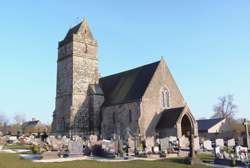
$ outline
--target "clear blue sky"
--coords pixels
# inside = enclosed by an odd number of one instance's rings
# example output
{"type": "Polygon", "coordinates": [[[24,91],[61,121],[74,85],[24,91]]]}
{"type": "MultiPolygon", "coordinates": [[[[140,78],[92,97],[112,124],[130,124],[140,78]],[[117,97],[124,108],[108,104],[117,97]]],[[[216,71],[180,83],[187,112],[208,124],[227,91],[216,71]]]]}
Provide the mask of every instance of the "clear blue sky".
{"type": "Polygon", "coordinates": [[[114,73],[159,60],[163,55],[177,83],[196,118],[212,116],[213,106],[217,101],[218,97],[227,94],[234,94],[235,102],[239,107],[238,117],[250,117],[250,60],[250,1],[220,0],[166,1],[168,0],[140,1],[129,0],[123,1],[85,1],[75,0],[11,1],[0,2],[0,49],[1,53],[0,70],[0,114],[4,114],[11,118],[16,114],[23,114],[28,119],[35,117],[45,122],[51,122],[55,103],[56,83],[56,66],[58,41],[63,39],[68,29],[79,22],[86,15],[92,31],[99,44],[100,71],[102,76],[114,73]]]}

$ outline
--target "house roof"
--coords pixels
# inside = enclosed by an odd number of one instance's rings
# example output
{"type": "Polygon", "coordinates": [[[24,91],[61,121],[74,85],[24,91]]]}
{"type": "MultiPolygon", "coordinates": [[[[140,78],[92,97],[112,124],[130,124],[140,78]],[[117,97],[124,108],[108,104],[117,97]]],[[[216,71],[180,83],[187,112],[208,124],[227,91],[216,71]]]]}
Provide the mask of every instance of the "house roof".
{"type": "Polygon", "coordinates": [[[207,119],[197,120],[198,125],[198,129],[200,132],[207,131],[209,130],[207,129],[209,129],[224,119],[225,118],[218,118],[214,119],[207,119]]]}
{"type": "Polygon", "coordinates": [[[105,100],[104,105],[105,106],[127,103],[132,101],[141,99],[152,78],[155,71],[160,61],[159,61],[149,64],[133,69],[123,72],[100,78],[99,83],[104,93],[105,100]]]}
{"type": "Polygon", "coordinates": [[[157,130],[168,128],[173,128],[175,126],[178,119],[182,112],[183,112],[184,108],[185,107],[179,107],[177,108],[167,109],[162,112],[161,115],[160,119],[156,127],[156,131],[157,130]]]}
{"type": "Polygon", "coordinates": [[[22,126],[25,127],[32,127],[37,125],[40,121],[38,120],[33,120],[35,121],[30,121],[24,122],[22,126]]]}

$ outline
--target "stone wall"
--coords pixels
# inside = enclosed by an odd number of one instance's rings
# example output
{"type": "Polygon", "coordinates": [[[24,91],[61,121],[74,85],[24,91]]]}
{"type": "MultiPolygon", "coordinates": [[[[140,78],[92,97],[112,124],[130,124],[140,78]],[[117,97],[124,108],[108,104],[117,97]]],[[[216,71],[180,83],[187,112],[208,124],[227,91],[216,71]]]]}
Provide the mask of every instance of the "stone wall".
{"type": "Polygon", "coordinates": [[[162,88],[166,88],[168,90],[170,99],[170,108],[178,107],[186,105],[185,104],[184,99],[181,94],[181,93],[176,84],[165,62],[162,58],[157,68],[155,73],[142,99],[141,106],[140,104],[141,112],[141,116],[139,121],[140,129],[141,134],[146,138],[146,137],[150,137],[155,135],[156,134],[155,129],[155,127],[159,120],[160,116],[160,114],[164,109],[161,104],[161,98],[160,96],[162,88]]]}
{"type": "Polygon", "coordinates": [[[53,115],[52,132],[58,133],[65,134],[70,130],[74,133],[78,134],[78,132],[84,133],[85,132],[89,132],[89,113],[91,99],[88,94],[88,89],[90,84],[97,84],[99,80],[98,66],[97,49],[97,43],[95,39],[91,36],[88,35],[91,34],[89,29],[86,21],[82,22],[78,31],[71,35],[66,36],[72,36],[72,38],[69,37],[63,40],[63,43],[59,43],[58,55],[57,76],[57,86],[56,107],[53,115]]]}
{"type": "Polygon", "coordinates": [[[122,104],[105,107],[103,107],[102,112],[102,131],[101,131],[104,138],[110,139],[111,138],[113,133],[115,133],[121,136],[121,138],[126,139],[127,139],[127,132],[137,135],[139,130],[138,120],[140,117],[140,102],[131,102],[133,103],[122,104]]]}

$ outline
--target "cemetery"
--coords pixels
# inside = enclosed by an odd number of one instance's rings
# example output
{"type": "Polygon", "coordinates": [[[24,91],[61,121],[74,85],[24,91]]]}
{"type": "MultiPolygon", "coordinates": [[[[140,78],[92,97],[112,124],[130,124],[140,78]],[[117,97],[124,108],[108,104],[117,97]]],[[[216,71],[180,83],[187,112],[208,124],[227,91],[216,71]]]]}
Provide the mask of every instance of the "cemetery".
{"type": "Polygon", "coordinates": [[[184,149],[180,147],[177,137],[170,137],[157,140],[153,148],[149,149],[144,142],[138,143],[135,137],[129,136],[126,142],[123,141],[115,134],[111,140],[103,139],[99,139],[96,134],[92,134],[88,137],[72,136],[73,137],[61,136],[55,136],[49,135],[45,132],[39,135],[29,135],[31,136],[23,135],[19,136],[1,135],[0,142],[0,153],[2,156],[14,154],[18,156],[17,160],[26,160],[32,163],[52,163],[73,161],[74,162],[82,160],[87,161],[93,161],[109,163],[115,163],[135,161],[157,161],[161,163],[167,160],[170,161],[176,159],[181,159],[180,163],[193,165],[200,166],[212,166],[216,167],[217,165],[226,166],[249,167],[249,159],[250,157],[249,148],[237,140],[231,139],[226,140],[219,138],[214,141],[208,140],[200,141],[200,148],[194,148],[195,139],[192,134],[188,139],[189,146],[184,149]],[[210,161],[199,159],[201,155],[211,157],[210,161]]]}

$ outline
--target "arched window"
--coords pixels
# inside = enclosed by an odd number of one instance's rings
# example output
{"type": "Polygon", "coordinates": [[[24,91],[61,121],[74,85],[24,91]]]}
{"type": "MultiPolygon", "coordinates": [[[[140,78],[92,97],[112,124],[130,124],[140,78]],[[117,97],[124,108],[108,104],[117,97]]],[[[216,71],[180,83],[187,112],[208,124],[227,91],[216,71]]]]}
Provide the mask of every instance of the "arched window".
{"type": "Polygon", "coordinates": [[[161,95],[161,103],[163,108],[167,108],[170,107],[170,99],[169,101],[170,97],[168,90],[164,88],[163,90],[162,88],[161,95]]]}

